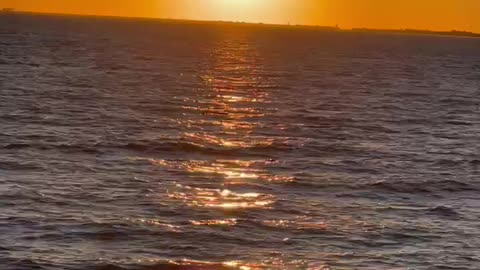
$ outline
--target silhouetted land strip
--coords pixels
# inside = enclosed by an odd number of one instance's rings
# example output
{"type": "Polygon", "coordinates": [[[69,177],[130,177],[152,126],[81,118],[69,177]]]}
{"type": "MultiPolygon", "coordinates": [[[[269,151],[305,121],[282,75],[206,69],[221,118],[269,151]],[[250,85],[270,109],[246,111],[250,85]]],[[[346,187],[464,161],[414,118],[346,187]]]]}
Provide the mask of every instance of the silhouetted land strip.
{"type": "Polygon", "coordinates": [[[0,16],[5,14],[49,16],[61,16],[87,18],[108,19],[136,20],[149,21],[153,21],[178,24],[204,24],[224,26],[234,26],[257,27],[280,29],[305,30],[328,32],[346,32],[369,33],[397,34],[416,35],[434,35],[460,37],[473,37],[480,38],[480,33],[454,30],[450,31],[437,31],[413,29],[379,29],[361,28],[343,29],[337,26],[302,25],[255,23],[245,22],[221,21],[206,21],[183,19],[154,18],[148,17],[130,17],[112,16],[94,15],[72,14],[50,13],[44,13],[21,11],[15,11],[10,8],[5,8],[0,10],[0,16]]]}
{"type": "Polygon", "coordinates": [[[429,30],[407,29],[378,29],[358,28],[354,28],[350,31],[360,32],[364,32],[385,33],[408,34],[431,35],[440,35],[453,36],[476,37],[480,37],[479,33],[470,32],[466,31],[459,31],[455,30],[449,31],[433,31],[429,30]]]}

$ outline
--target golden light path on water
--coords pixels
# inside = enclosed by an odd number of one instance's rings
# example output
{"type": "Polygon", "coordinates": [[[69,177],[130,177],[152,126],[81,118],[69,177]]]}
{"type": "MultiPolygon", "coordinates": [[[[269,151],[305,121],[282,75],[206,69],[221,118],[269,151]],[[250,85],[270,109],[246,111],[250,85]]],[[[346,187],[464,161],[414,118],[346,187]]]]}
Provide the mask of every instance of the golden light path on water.
{"type": "Polygon", "coordinates": [[[215,189],[195,188],[188,186],[176,185],[181,190],[177,191],[171,191],[168,197],[175,199],[180,200],[191,206],[195,206],[213,208],[235,209],[262,208],[272,205],[275,201],[274,195],[258,193],[237,193],[227,189],[215,189]]]}
{"type": "MultiPolygon", "coordinates": [[[[258,131],[267,125],[264,119],[274,110],[268,89],[272,86],[261,76],[262,70],[256,50],[243,41],[244,37],[231,37],[218,41],[218,46],[210,53],[213,57],[207,71],[200,78],[204,86],[193,95],[178,98],[184,103],[182,107],[185,112],[182,119],[171,119],[184,130],[182,140],[201,149],[212,149],[220,153],[218,157],[214,154],[208,154],[203,159],[174,160],[151,158],[138,158],[147,161],[151,164],[176,174],[183,174],[189,178],[202,180],[187,183],[179,182],[169,188],[166,195],[170,203],[180,203],[189,207],[219,211],[215,217],[202,219],[189,219],[189,225],[195,227],[235,227],[243,221],[241,213],[246,211],[269,210],[275,207],[278,197],[255,188],[261,186],[294,182],[293,176],[277,174],[273,170],[281,161],[250,156],[249,151],[261,151],[289,139],[262,135],[258,131]],[[235,151],[235,155],[221,156],[223,151],[235,151]],[[229,214],[221,219],[223,213],[229,214]]],[[[282,260],[265,264],[244,263],[239,261],[215,262],[183,261],[177,263],[182,266],[191,265],[213,269],[239,269],[243,270],[266,269],[297,269],[298,262],[287,268],[282,260]]],[[[323,230],[327,227],[324,223],[313,222],[308,219],[293,221],[279,220],[252,220],[265,228],[323,230]]],[[[136,219],[129,221],[144,225],[161,227],[170,232],[180,232],[185,224],[181,225],[155,220],[136,219]]],[[[327,268],[307,268],[311,269],[329,269],[327,268]]]]}
{"type": "MultiPolygon", "coordinates": [[[[234,149],[241,151],[253,148],[266,148],[272,146],[275,142],[275,138],[251,134],[260,126],[261,119],[269,113],[262,109],[263,105],[268,104],[269,94],[260,87],[263,83],[260,75],[261,67],[258,62],[257,52],[239,37],[233,37],[238,40],[225,39],[218,41],[218,46],[213,49],[211,62],[209,68],[201,78],[204,88],[198,90],[196,96],[182,99],[186,104],[182,107],[187,113],[191,113],[194,119],[178,121],[192,130],[183,134],[183,138],[192,144],[202,147],[208,147],[221,151],[234,149]]],[[[172,170],[182,171],[188,174],[201,174],[211,177],[220,177],[225,181],[217,188],[202,188],[179,184],[169,190],[168,195],[171,199],[181,201],[190,206],[233,210],[238,209],[256,209],[273,207],[276,200],[275,195],[253,192],[237,192],[225,187],[229,185],[238,185],[259,182],[287,182],[292,181],[291,177],[274,175],[265,171],[265,167],[271,161],[259,160],[251,160],[246,159],[215,159],[174,161],[150,159],[150,163],[172,170]]],[[[227,221],[206,221],[213,224],[218,223],[232,224],[231,220],[227,221]]],[[[193,224],[206,224],[201,221],[193,224]]]]}
{"type": "MultiPolygon", "coordinates": [[[[229,261],[219,262],[210,261],[190,260],[186,259],[177,261],[169,261],[153,259],[140,259],[136,261],[141,264],[165,265],[166,269],[185,269],[208,270],[257,270],[280,269],[298,269],[295,265],[291,264],[291,265],[286,264],[282,261],[278,261],[274,260],[268,263],[247,263],[240,261],[233,260],[229,261]]],[[[311,267],[307,270],[331,270],[326,266],[320,266],[316,267],[311,267]]]]}
{"type": "Polygon", "coordinates": [[[214,176],[221,176],[224,180],[224,185],[246,184],[247,183],[254,184],[256,180],[262,182],[285,183],[294,181],[294,178],[290,176],[271,174],[265,171],[262,167],[275,164],[278,162],[259,160],[261,161],[222,160],[207,161],[203,160],[175,161],[152,159],[146,159],[153,165],[163,167],[173,171],[184,172],[192,174],[196,174],[214,176]]]}

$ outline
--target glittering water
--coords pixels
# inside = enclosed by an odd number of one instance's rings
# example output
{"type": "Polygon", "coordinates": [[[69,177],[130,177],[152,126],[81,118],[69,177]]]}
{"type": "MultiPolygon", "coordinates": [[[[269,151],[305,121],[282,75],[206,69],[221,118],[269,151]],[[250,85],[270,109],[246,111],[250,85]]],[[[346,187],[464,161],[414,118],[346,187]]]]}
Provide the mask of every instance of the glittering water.
{"type": "Polygon", "coordinates": [[[242,26],[117,19],[5,15],[0,18],[0,269],[447,269],[478,269],[480,265],[480,58],[480,39],[377,34],[335,33],[242,26]]]}

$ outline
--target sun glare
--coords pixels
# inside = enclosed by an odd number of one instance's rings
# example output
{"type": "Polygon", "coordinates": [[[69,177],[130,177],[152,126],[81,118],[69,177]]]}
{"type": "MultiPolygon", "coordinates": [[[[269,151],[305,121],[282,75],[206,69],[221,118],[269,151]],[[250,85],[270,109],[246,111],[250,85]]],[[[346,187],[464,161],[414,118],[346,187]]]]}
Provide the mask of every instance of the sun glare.
{"type": "Polygon", "coordinates": [[[218,5],[227,8],[250,8],[263,1],[255,0],[214,0],[213,2],[218,5]]]}
{"type": "Polygon", "coordinates": [[[249,21],[261,21],[262,14],[264,14],[266,5],[268,1],[262,0],[209,0],[209,8],[213,16],[217,17],[222,20],[231,20],[240,21],[244,20],[249,21]]]}

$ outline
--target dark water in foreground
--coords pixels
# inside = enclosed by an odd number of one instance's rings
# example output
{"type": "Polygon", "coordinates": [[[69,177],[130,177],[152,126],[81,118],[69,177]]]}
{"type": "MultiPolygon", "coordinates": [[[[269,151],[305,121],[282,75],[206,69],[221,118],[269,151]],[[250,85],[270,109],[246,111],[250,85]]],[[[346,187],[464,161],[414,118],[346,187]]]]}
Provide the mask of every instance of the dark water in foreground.
{"type": "Polygon", "coordinates": [[[419,36],[317,32],[229,26],[179,24],[156,21],[30,16],[0,16],[0,269],[313,269],[480,269],[480,39],[419,36]]]}

